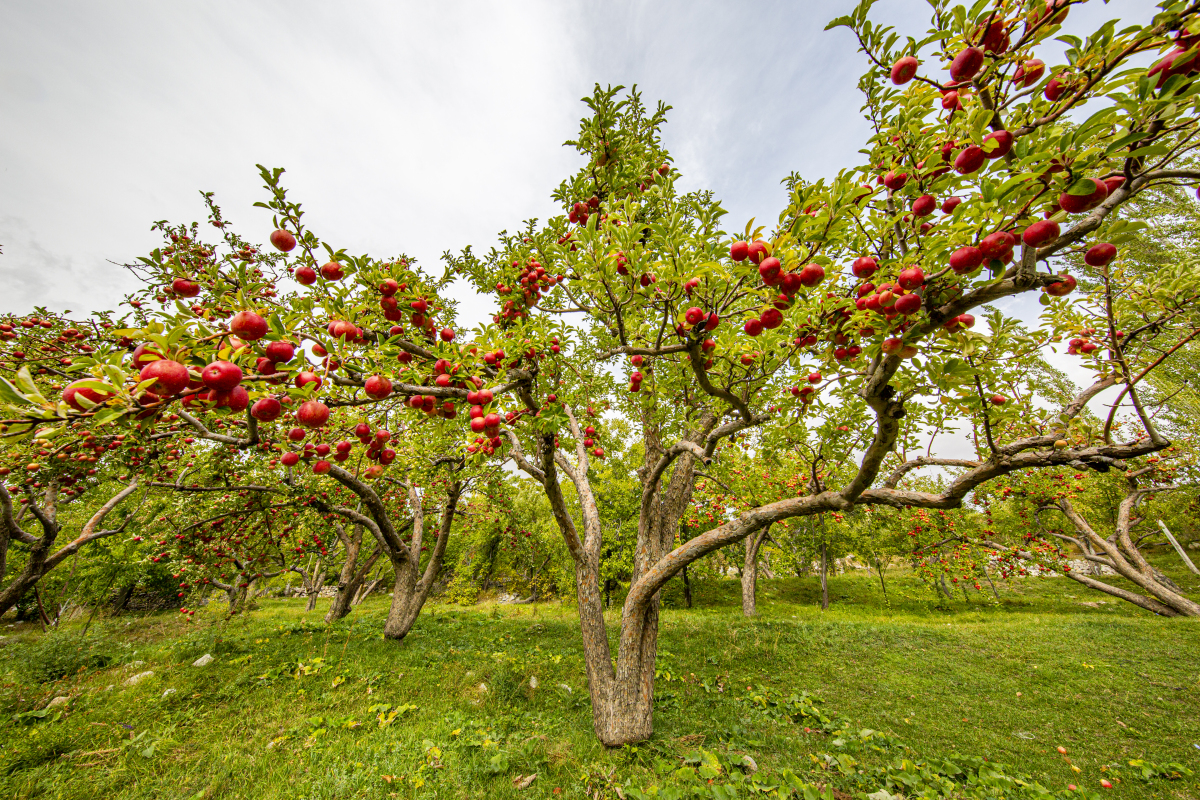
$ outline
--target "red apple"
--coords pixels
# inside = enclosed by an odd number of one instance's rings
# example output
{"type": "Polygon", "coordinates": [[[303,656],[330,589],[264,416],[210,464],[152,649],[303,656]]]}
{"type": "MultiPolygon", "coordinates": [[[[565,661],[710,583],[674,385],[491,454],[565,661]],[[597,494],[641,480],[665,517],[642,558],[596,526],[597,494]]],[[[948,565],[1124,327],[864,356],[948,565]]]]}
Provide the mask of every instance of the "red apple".
{"type": "Polygon", "coordinates": [[[87,410],[78,398],[84,398],[93,405],[103,402],[112,396],[113,392],[96,389],[81,385],[87,382],[96,382],[97,378],[87,378],[67,385],[62,394],[62,401],[79,411],[87,410]]]}
{"type": "Polygon", "coordinates": [[[751,318],[744,323],[744,329],[745,333],[752,337],[760,335],[763,329],[763,323],[758,319],[751,318]]]}
{"type": "Polygon", "coordinates": [[[390,380],[382,376],[374,375],[366,379],[364,388],[367,395],[376,400],[381,400],[389,396],[392,391],[392,384],[390,380]]]}
{"type": "Polygon", "coordinates": [[[291,361],[295,355],[295,347],[291,342],[279,340],[268,343],[264,350],[265,357],[276,363],[285,363],[291,361]]]}
{"type": "Polygon", "coordinates": [[[189,298],[197,296],[200,292],[201,288],[197,283],[183,278],[177,278],[172,281],[171,288],[175,293],[183,297],[189,298]]]}
{"type": "Polygon", "coordinates": [[[779,327],[783,321],[783,317],[780,311],[775,308],[768,308],[762,313],[761,318],[762,327],[766,329],[774,329],[779,327]]]}
{"type": "Polygon", "coordinates": [[[912,79],[915,75],[919,65],[918,60],[912,56],[904,56],[896,61],[892,67],[890,73],[890,78],[895,85],[903,85],[912,79]]]}
{"type": "Polygon", "coordinates": [[[760,277],[767,286],[774,286],[778,284],[780,279],[780,275],[781,263],[779,259],[774,257],[769,257],[762,260],[759,266],[759,271],[760,277]]]}
{"type": "Polygon", "coordinates": [[[1006,231],[997,231],[983,238],[979,245],[979,250],[985,259],[1004,261],[1006,254],[1010,254],[1016,242],[1016,237],[1006,231]]]}
{"type": "Polygon", "coordinates": [[[686,310],[685,315],[685,320],[689,326],[695,326],[705,319],[706,315],[704,311],[697,307],[691,307],[686,310]]]}
{"type": "Polygon", "coordinates": [[[954,164],[956,170],[961,174],[971,174],[979,170],[983,165],[986,159],[984,151],[978,146],[974,145],[970,145],[963,150],[956,158],[954,164]]]}
{"type": "Polygon", "coordinates": [[[917,289],[924,283],[925,277],[922,269],[917,266],[913,266],[900,272],[897,281],[901,288],[909,291],[917,289]]]}
{"type": "Polygon", "coordinates": [[[228,361],[215,361],[206,366],[201,374],[202,381],[208,388],[218,391],[230,391],[242,381],[242,371],[240,367],[228,361]]]}
{"type": "Polygon", "coordinates": [[[317,400],[309,400],[302,403],[296,412],[296,420],[308,428],[315,428],[323,426],[328,420],[330,415],[330,409],[323,403],[317,400]]]}
{"type": "Polygon", "coordinates": [[[1030,225],[1022,234],[1022,239],[1027,246],[1034,247],[1041,247],[1057,239],[1060,234],[1060,226],[1056,222],[1049,220],[1041,220],[1030,225]]]}
{"type": "Polygon", "coordinates": [[[741,241],[736,241],[731,244],[730,253],[732,259],[739,262],[745,260],[748,256],[748,252],[749,246],[747,242],[741,241]]]}
{"type": "Polygon", "coordinates": [[[917,198],[912,205],[912,212],[917,217],[923,217],[932,214],[936,207],[936,199],[931,195],[926,194],[917,198]]]}
{"type": "Polygon", "coordinates": [[[1112,243],[1099,243],[1091,247],[1086,253],[1084,259],[1086,264],[1093,267],[1102,267],[1107,265],[1113,261],[1117,254],[1117,249],[1112,243]]]}
{"type": "Polygon", "coordinates": [[[1014,141],[1013,135],[1008,130],[1001,130],[990,133],[984,137],[982,144],[982,148],[986,158],[993,159],[1001,158],[1005,156],[1011,151],[1014,141]]]}
{"type": "Polygon", "coordinates": [[[816,264],[808,264],[799,271],[799,277],[803,286],[811,288],[816,286],[824,280],[825,276],[825,272],[824,268],[816,264]]]}
{"type": "Polygon", "coordinates": [[[889,189],[893,191],[898,191],[906,185],[908,178],[907,173],[897,173],[894,171],[889,171],[884,177],[884,185],[889,189]]]}
{"type": "Polygon", "coordinates": [[[292,233],[282,229],[276,229],[270,234],[269,241],[274,247],[282,252],[289,252],[293,250],[297,243],[296,239],[292,233]]]}
{"type": "Polygon", "coordinates": [[[1044,90],[1044,95],[1046,99],[1052,102],[1058,101],[1061,97],[1070,87],[1066,81],[1065,76],[1057,75],[1048,82],[1044,90]]]}
{"type": "Polygon", "coordinates": [[[910,315],[915,313],[920,310],[922,301],[920,296],[916,294],[908,294],[898,297],[894,305],[895,310],[902,315],[910,315]]]}
{"type": "Polygon", "coordinates": [[[1045,63],[1040,59],[1035,58],[1027,60],[1018,68],[1013,77],[1013,82],[1023,88],[1029,87],[1037,83],[1041,78],[1044,73],[1045,67],[1045,63]]]}
{"type": "Polygon", "coordinates": [[[971,246],[965,246],[955,251],[951,256],[949,260],[950,265],[954,272],[958,274],[965,274],[972,271],[983,263],[984,259],[984,255],[978,248],[971,246]]]}
{"type": "Polygon", "coordinates": [[[296,465],[300,459],[297,453],[288,451],[282,454],[280,458],[280,463],[286,467],[291,467],[296,465]]]}
{"type": "Polygon", "coordinates": [[[256,401],[251,408],[251,415],[259,421],[268,422],[275,420],[282,414],[282,405],[279,400],[273,397],[263,397],[256,401]]]}
{"type": "Polygon", "coordinates": [[[1010,38],[1008,34],[1008,24],[1003,20],[995,20],[982,29],[982,35],[979,42],[987,52],[1001,54],[1007,51],[1010,45],[1010,38]]]}
{"type": "Polygon", "coordinates": [[[315,384],[315,389],[320,389],[322,382],[322,378],[315,373],[310,371],[300,371],[294,380],[296,388],[303,388],[309,384],[315,384]]]}
{"type": "Polygon", "coordinates": [[[236,313],[229,323],[229,330],[243,339],[251,341],[259,339],[266,335],[269,329],[268,321],[255,312],[248,310],[243,310],[236,313]]]}
{"type": "Polygon", "coordinates": [[[334,281],[341,280],[344,276],[343,266],[338,262],[334,261],[330,261],[322,266],[320,270],[321,276],[327,280],[334,281]]]}
{"type": "Polygon", "coordinates": [[[760,264],[769,254],[766,243],[760,239],[750,243],[748,247],[748,258],[755,264],[760,264]]]}
{"type": "Polygon", "coordinates": [[[1064,296],[1073,292],[1077,285],[1076,279],[1070,275],[1062,275],[1060,280],[1044,287],[1044,291],[1051,296],[1058,297],[1064,296]]]}
{"type": "Polygon", "coordinates": [[[151,362],[141,369],[139,376],[139,382],[155,379],[155,382],[148,387],[147,391],[160,396],[171,396],[177,394],[187,387],[190,377],[186,366],[174,360],[161,359],[151,362]]]}
{"type": "Polygon", "coordinates": [[[992,404],[998,406],[1003,405],[1007,402],[1007,398],[1004,395],[995,394],[991,396],[990,400],[992,404]]]}
{"type": "Polygon", "coordinates": [[[870,278],[878,269],[878,263],[873,257],[867,256],[862,256],[854,260],[852,267],[852,272],[856,277],[864,280],[870,278]]]}
{"type": "Polygon", "coordinates": [[[969,80],[975,76],[984,63],[984,51],[976,47],[967,47],[958,53],[950,67],[951,78],[956,82],[969,80]]]}
{"type": "Polygon", "coordinates": [[[164,356],[157,348],[157,346],[150,343],[144,343],[137,346],[132,353],[132,367],[139,370],[143,368],[147,365],[157,360],[164,358],[164,356]]]}
{"type": "Polygon", "coordinates": [[[941,207],[942,214],[951,214],[958,205],[962,203],[962,198],[953,196],[951,196],[944,201],[941,207]]]}
{"type": "Polygon", "coordinates": [[[305,265],[295,269],[294,276],[297,282],[303,285],[312,285],[317,280],[317,273],[312,267],[305,265]]]}
{"type": "Polygon", "coordinates": [[[238,385],[227,391],[212,390],[211,396],[217,407],[226,408],[231,411],[236,412],[240,412],[245,410],[249,404],[249,396],[248,392],[244,386],[238,385]]]}
{"type": "Polygon", "coordinates": [[[1108,195],[1108,189],[1106,184],[1093,178],[1082,178],[1070,187],[1068,191],[1061,194],[1058,199],[1059,206],[1069,214],[1083,213],[1102,204],[1108,195]]]}

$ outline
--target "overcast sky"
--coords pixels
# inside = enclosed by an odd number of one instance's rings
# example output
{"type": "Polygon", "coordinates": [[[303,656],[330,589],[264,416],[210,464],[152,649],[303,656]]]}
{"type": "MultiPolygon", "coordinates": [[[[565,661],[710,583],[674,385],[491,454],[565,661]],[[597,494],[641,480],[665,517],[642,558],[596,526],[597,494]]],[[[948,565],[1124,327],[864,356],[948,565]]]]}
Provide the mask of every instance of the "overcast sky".
{"type": "MultiPolygon", "coordinates": [[[[270,216],[250,204],[263,197],[254,164],[285,167],[293,197],[305,203],[310,224],[337,247],[380,255],[408,252],[435,270],[442,251],[489,246],[498,230],[554,211],[548,194],[579,162],[561,143],[572,136],[593,83],[639,84],[647,99],[674,105],[665,136],[687,188],[713,188],[729,212],[728,229],[739,229],[751,215],[771,222],[783,203],[779,180],[794,169],[809,178],[828,176],[852,162],[866,135],[855,84],[865,65],[847,30],[822,31],[828,20],[852,7],[850,2],[427,2],[0,2],[0,276],[0,312],[29,310],[35,304],[86,311],[113,305],[132,284],[110,261],[125,262],[155,246],[149,223],[203,219],[199,190],[210,190],[242,234],[265,241],[270,216]]],[[[924,2],[883,0],[874,16],[916,35],[925,29],[924,2]]],[[[1116,10],[1094,2],[1071,18],[1110,16],[1116,10]]],[[[1121,0],[1122,14],[1149,6],[1141,0],[1121,0]]]]}
{"type": "MultiPolygon", "coordinates": [[[[557,212],[548,195],[580,162],[561,142],[573,136],[594,83],[638,84],[649,104],[661,99],[673,106],[664,136],[687,189],[712,188],[730,214],[725,228],[738,231],[752,215],[768,225],[783,207],[781,179],[793,170],[813,180],[856,162],[867,132],[855,83],[867,64],[848,30],[823,31],[826,22],[854,6],[846,0],[815,2],[431,2],[32,2],[0,2],[0,314],[39,306],[80,311],[114,307],[133,282],[110,261],[127,262],[157,245],[149,225],[160,218],[183,223],[205,217],[198,191],[214,191],[227,219],[247,238],[266,241],[270,215],[250,204],[265,197],[254,164],[284,167],[292,198],[305,204],[308,224],[334,246],[381,256],[406,252],[437,272],[443,251],[490,247],[497,231],[557,212]]],[[[1069,27],[1093,29],[1110,16],[1149,20],[1148,0],[1122,0],[1072,9],[1069,27]]],[[[919,37],[928,25],[924,1],[881,0],[872,17],[919,37]]],[[[464,298],[463,322],[478,323],[491,304],[464,298]]],[[[1017,312],[1036,316],[1035,301],[1017,312]]]]}

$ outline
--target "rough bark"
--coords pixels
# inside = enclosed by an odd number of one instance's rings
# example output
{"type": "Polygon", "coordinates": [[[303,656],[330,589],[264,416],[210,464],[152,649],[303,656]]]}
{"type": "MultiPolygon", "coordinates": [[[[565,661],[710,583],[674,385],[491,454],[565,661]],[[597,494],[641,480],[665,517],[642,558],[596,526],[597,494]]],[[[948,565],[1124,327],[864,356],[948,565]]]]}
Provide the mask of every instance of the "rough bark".
{"type": "Polygon", "coordinates": [[[1131,531],[1140,520],[1135,518],[1136,507],[1145,494],[1164,491],[1163,487],[1155,487],[1149,490],[1140,489],[1137,484],[1138,474],[1128,475],[1129,491],[1118,507],[1115,533],[1111,540],[1101,536],[1066,498],[1059,499],[1055,504],[1076,530],[1080,538],[1102,555],[1088,556],[1088,560],[1107,566],[1142,590],[1142,594],[1116,587],[1090,576],[1079,574],[1073,570],[1066,573],[1069,577],[1091,588],[1164,616],[1200,617],[1200,605],[1182,593],[1180,589],[1151,565],[1134,542],[1131,531]]]}
{"type": "Polygon", "coordinates": [[[382,554],[382,550],[377,545],[372,553],[363,563],[359,564],[364,526],[354,525],[351,533],[347,534],[343,526],[338,525],[337,531],[346,551],[345,560],[339,574],[337,590],[325,618],[326,623],[331,623],[346,616],[350,612],[354,601],[366,577],[382,554]]]}
{"type": "Polygon", "coordinates": [[[421,546],[424,534],[424,517],[421,507],[421,500],[414,487],[410,487],[410,503],[413,516],[412,544],[402,552],[388,552],[395,574],[392,601],[384,627],[384,638],[399,640],[405,637],[415,622],[439,573],[462,487],[461,483],[454,483],[450,490],[443,508],[436,541],[431,551],[424,571],[419,574],[421,546]]]}
{"type": "Polygon", "coordinates": [[[302,576],[305,586],[307,597],[305,612],[310,612],[315,609],[319,596],[321,590],[323,589],[326,578],[326,573],[323,559],[317,558],[311,576],[302,576]]]}
{"type": "Polygon", "coordinates": [[[759,551],[762,543],[769,533],[769,527],[747,537],[744,541],[745,553],[741,577],[742,609],[744,616],[753,617],[756,613],[756,587],[759,569],[758,560],[759,551]]]}

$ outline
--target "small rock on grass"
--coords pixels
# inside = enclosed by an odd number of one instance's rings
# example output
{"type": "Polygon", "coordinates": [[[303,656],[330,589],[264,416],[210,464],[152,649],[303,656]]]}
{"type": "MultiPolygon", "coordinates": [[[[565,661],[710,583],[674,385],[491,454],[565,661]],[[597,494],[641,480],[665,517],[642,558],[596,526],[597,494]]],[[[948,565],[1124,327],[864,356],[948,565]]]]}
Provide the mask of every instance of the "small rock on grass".
{"type": "Polygon", "coordinates": [[[154,671],[145,671],[134,675],[125,680],[123,685],[128,686],[133,686],[145,679],[154,676],[154,671]]]}
{"type": "Polygon", "coordinates": [[[48,704],[45,708],[54,708],[60,706],[67,705],[71,699],[67,696],[55,696],[48,704]]]}
{"type": "Polygon", "coordinates": [[[197,659],[192,664],[193,667],[204,667],[213,662],[214,658],[209,654],[205,654],[197,659]]]}

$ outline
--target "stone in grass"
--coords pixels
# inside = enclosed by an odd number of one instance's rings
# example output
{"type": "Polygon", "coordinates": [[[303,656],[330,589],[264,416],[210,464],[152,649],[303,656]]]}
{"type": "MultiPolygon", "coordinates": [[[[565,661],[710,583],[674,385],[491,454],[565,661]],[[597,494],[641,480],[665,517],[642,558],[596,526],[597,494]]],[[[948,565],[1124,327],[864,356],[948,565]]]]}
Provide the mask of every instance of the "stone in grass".
{"type": "Polygon", "coordinates": [[[197,668],[204,667],[213,662],[214,658],[209,654],[205,654],[192,663],[192,666],[197,668]]]}
{"type": "Polygon", "coordinates": [[[128,686],[133,686],[147,678],[152,677],[155,673],[152,671],[145,671],[134,675],[125,680],[123,685],[128,686]]]}
{"type": "Polygon", "coordinates": [[[177,691],[175,688],[168,688],[163,692],[162,698],[164,699],[177,691]]]}
{"type": "Polygon", "coordinates": [[[69,704],[70,698],[67,696],[56,696],[50,701],[46,707],[48,709],[69,704]]]}

